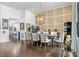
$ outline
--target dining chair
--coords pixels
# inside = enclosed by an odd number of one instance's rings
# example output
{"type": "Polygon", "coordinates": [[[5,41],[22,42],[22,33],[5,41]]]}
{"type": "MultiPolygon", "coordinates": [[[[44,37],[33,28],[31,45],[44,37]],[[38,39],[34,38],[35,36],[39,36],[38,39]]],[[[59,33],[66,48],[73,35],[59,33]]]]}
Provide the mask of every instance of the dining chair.
{"type": "Polygon", "coordinates": [[[37,33],[32,33],[32,46],[34,46],[35,42],[38,47],[39,35],[38,33],[37,33]]]}
{"type": "Polygon", "coordinates": [[[41,43],[40,47],[42,47],[43,43],[45,44],[45,49],[47,46],[47,45],[51,44],[52,47],[51,41],[52,43],[51,39],[48,39],[48,37],[46,33],[42,33],[44,34],[41,34],[41,43]]]}
{"type": "Polygon", "coordinates": [[[29,44],[30,44],[32,40],[31,33],[30,32],[26,32],[25,34],[26,40],[28,43],[29,44]]]}
{"type": "Polygon", "coordinates": [[[56,37],[57,36],[57,32],[51,32],[51,36],[55,36],[56,37]]]}
{"type": "Polygon", "coordinates": [[[56,38],[55,36],[55,47],[56,45],[60,45],[61,48],[64,41],[64,34],[59,32],[59,35],[58,33],[56,38]],[[58,44],[58,43],[59,43],[60,44],[58,44]]]}

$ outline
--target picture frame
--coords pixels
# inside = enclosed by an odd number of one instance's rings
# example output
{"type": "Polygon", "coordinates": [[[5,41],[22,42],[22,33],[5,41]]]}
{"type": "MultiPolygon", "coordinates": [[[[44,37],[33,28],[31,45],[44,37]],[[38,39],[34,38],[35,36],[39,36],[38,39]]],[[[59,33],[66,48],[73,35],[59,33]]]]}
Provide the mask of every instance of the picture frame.
{"type": "MultiPolygon", "coordinates": [[[[29,32],[28,28],[32,27],[31,26],[31,24],[30,23],[26,23],[26,31],[29,32]]],[[[31,30],[30,29],[30,31],[31,31],[31,30]]]]}
{"type": "Polygon", "coordinates": [[[8,29],[9,23],[8,19],[2,19],[2,29],[8,29]]]}
{"type": "Polygon", "coordinates": [[[24,30],[24,23],[20,23],[20,30],[24,30]]]}

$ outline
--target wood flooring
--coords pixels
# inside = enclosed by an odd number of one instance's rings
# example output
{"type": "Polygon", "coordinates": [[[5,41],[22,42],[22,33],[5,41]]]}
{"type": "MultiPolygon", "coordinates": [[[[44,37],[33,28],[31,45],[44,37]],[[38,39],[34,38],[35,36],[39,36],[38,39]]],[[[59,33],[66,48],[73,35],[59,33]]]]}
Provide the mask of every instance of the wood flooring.
{"type": "Polygon", "coordinates": [[[0,43],[0,57],[60,57],[61,55],[61,50],[62,52],[61,48],[57,47],[53,48],[53,47],[46,48],[42,48],[38,46],[39,47],[34,46],[36,47],[31,47],[31,46],[26,44],[26,42],[27,41],[23,41],[25,42],[23,45],[20,40],[20,42],[18,42],[8,41],[10,42],[0,43]]]}

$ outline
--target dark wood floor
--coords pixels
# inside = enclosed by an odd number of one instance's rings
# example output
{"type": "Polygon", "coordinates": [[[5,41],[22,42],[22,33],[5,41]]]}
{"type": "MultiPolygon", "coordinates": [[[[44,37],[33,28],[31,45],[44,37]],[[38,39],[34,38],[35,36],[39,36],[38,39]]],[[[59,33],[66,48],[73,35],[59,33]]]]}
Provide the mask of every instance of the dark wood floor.
{"type": "Polygon", "coordinates": [[[9,41],[11,42],[1,43],[0,44],[0,56],[3,57],[59,57],[60,56],[61,48],[56,48],[58,47],[54,48],[53,47],[51,48],[52,47],[46,48],[34,47],[30,47],[27,45],[25,44],[27,43],[23,44],[21,42],[17,42],[9,41]]]}

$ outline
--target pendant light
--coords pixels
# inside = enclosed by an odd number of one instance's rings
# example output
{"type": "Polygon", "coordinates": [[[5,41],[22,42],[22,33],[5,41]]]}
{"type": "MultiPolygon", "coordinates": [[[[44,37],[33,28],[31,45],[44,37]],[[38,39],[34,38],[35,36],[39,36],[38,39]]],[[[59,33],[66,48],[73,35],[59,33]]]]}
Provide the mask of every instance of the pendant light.
{"type": "Polygon", "coordinates": [[[41,10],[42,10],[42,3],[40,1],[40,11],[38,15],[36,17],[37,23],[40,25],[44,24],[45,14],[43,14],[41,10]]]}

